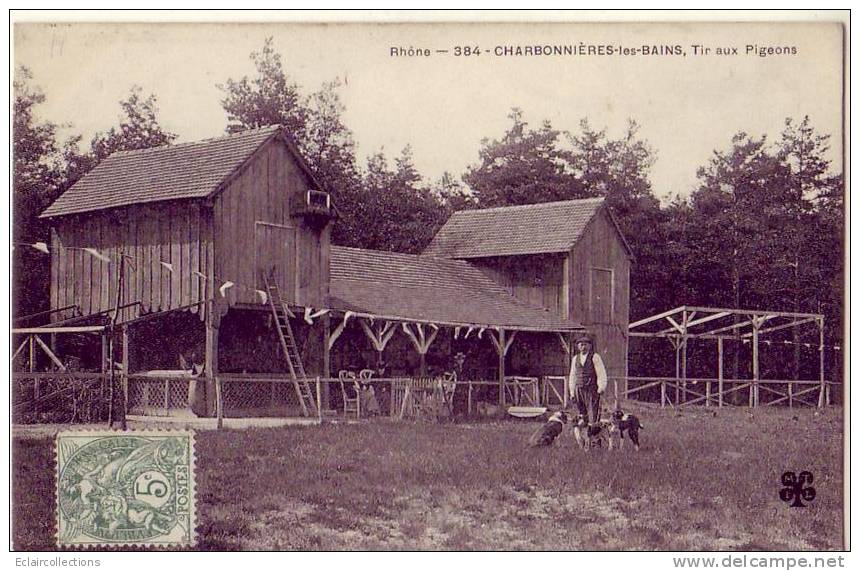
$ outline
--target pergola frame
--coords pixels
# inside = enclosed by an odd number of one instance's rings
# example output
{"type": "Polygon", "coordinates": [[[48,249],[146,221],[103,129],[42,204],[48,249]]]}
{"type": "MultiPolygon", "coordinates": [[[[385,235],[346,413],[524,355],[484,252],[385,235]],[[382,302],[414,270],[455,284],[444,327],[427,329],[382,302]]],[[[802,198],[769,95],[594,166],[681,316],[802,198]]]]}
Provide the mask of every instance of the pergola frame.
{"type": "Polygon", "coordinates": [[[646,383],[628,391],[625,397],[643,389],[659,384],[661,388],[661,406],[672,403],[667,397],[667,383],[675,382],[675,405],[703,403],[709,407],[715,399],[718,406],[724,406],[724,395],[749,387],[749,407],[759,407],[760,389],[780,396],[766,405],[788,401],[791,407],[795,401],[810,404],[803,396],[818,391],[818,408],[830,402],[829,386],[824,377],[824,316],[820,314],[691,306],[681,306],[631,323],[628,327],[629,337],[668,339],[675,350],[675,378],[642,378],[646,383]],[[759,368],[760,336],[810,324],[817,326],[819,337],[819,380],[761,380],[759,368]],[[717,346],[717,365],[718,375],[716,379],[687,379],[687,344],[690,339],[716,340],[717,346]],[[723,372],[723,346],[725,340],[752,343],[752,379],[725,379],[723,372]],[[705,394],[687,388],[688,380],[705,382],[705,394]],[[787,392],[783,393],[762,385],[762,383],[787,385],[787,392]],[[711,392],[712,381],[719,383],[716,395],[711,392]],[[800,385],[801,391],[794,393],[795,385],[800,385]],[[736,385],[726,390],[725,383],[736,385]],[[696,397],[687,401],[688,393],[696,397]]]}

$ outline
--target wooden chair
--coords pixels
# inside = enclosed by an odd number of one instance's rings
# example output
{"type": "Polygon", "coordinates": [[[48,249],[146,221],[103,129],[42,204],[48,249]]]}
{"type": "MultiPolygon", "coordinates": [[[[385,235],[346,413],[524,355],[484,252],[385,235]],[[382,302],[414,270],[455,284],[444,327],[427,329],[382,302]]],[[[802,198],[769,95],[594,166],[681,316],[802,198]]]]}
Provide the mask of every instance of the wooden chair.
{"type": "Polygon", "coordinates": [[[357,420],[361,415],[361,390],[356,378],[355,372],[343,370],[339,372],[338,377],[342,393],[344,412],[344,416],[348,417],[350,413],[354,413],[357,420]],[[347,384],[351,385],[350,391],[347,390],[347,384]]]}

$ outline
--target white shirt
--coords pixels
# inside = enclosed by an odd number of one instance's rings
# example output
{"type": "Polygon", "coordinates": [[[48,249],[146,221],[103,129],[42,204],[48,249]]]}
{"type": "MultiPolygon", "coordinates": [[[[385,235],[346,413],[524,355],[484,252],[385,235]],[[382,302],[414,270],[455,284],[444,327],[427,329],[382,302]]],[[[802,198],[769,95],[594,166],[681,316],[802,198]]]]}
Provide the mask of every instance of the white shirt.
{"type": "MultiPolygon", "coordinates": [[[[598,393],[603,393],[608,383],[607,375],[603,361],[599,354],[593,353],[593,363],[597,379],[597,387],[598,393]]],[[[571,363],[568,383],[570,392],[573,396],[577,384],[576,371],[574,360],[579,360],[580,365],[584,365],[588,354],[577,353],[571,363]]]]}

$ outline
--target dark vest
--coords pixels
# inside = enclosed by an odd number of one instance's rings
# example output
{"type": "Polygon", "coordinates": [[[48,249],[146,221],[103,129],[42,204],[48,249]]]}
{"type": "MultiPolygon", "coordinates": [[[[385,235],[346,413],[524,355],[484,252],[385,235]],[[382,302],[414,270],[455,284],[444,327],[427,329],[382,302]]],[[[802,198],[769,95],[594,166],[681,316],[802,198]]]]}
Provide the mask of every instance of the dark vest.
{"type": "Polygon", "coordinates": [[[590,350],[583,365],[580,362],[580,355],[576,354],[574,357],[574,365],[578,382],[578,386],[582,388],[587,388],[596,387],[597,383],[597,377],[595,368],[593,362],[594,353],[590,350]]]}

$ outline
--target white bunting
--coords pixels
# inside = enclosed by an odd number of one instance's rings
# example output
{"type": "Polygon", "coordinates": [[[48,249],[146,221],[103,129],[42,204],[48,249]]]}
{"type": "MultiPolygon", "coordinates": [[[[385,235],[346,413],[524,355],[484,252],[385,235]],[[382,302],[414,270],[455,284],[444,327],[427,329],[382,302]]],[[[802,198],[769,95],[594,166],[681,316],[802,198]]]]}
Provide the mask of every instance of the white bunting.
{"type": "Polygon", "coordinates": [[[47,244],[43,242],[37,242],[33,244],[32,243],[32,247],[41,252],[48,254],[49,250],[47,244]]]}
{"type": "Polygon", "coordinates": [[[196,270],[195,269],[192,273],[197,276],[205,280],[206,279],[207,279],[205,275],[202,273],[196,270]]]}
{"type": "Polygon", "coordinates": [[[455,340],[458,339],[459,335],[461,331],[461,326],[460,328],[459,326],[454,328],[454,333],[453,337],[455,340]]]}
{"type": "Polygon", "coordinates": [[[482,338],[482,335],[485,330],[483,327],[479,329],[477,336],[479,339],[482,338]]]}
{"type": "Polygon", "coordinates": [[[226,291],[230,288],[232,288],[235,284],[231,281],[227,281],[221,285],[219,289],[219,291],[222,297],[226,297],[226,291]]]}
{"type": "Polygon", "coordinates": [[[474,328],[470,326],[467,330],[464,336],[464,339],[467,339],[472,332],[473,332],[474,328]]]}
{"type": "Polygon", "coordinates": [[[314,313],[308,315],[308,310],[311,308],[307,308],[305,314],[305,318],[308,323],[312,325],[313,324],[313,320],[326,314],[330,312],[328,309],[321,309],[314,313]]]}
{"type": "Polygon", "coordinates": [[[99,252],[93,248],[83,248],[84,251],[97,258],[105,262],[110,263],[110,258],[99,252]]]}
{"type": "Polygon", "coordinates": [[[255,291],[261,299],[261,304],[266,304],[268,300],[268,297],[266,292],[262,290],[256,289],[255,291]]]}
{"type": "Polygon", "coordinates": [[[313,325],[313,320],[312,315],[313,309],[310,307],[305,307],[304,312],[304,319],[309,325],[313,325]]]}
{"type": "Polygon", "coordinates": [[[174,271],[173,266],[172,264],[167,262],[161,261],[159,261],[160,265],[162,266],[170,272],[172,273],[174,271]]]}

